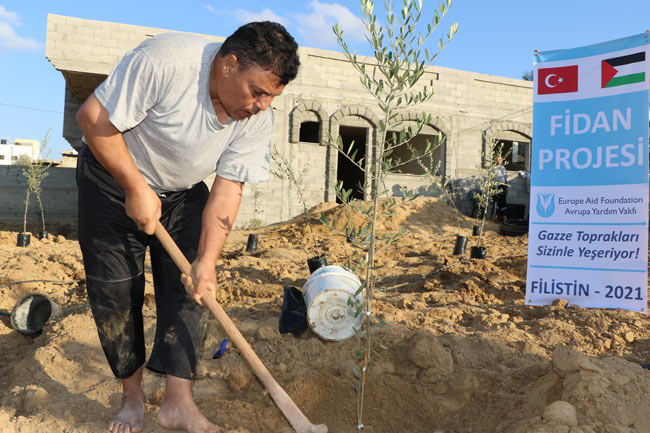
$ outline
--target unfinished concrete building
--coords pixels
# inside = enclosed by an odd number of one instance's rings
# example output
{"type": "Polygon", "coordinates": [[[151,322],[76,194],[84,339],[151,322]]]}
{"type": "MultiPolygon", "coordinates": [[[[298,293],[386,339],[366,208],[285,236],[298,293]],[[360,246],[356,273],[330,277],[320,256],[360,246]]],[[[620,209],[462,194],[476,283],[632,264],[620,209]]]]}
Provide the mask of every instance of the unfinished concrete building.
{"type": "MultiPolygon", "coordinates": [[[[347,187],[353,187],[366,176],[365,171],[347,165],[334,148],[327,145],[328,136],[340,135],[344,144],[354,140],[359,146],[360,155],[369,154],[370,144],[375,139],[380,113],[374,100],[361,85],[357,72],[339,52],[300,47],[301,68],[299,75],[273,103],[276,122],[271,144],[289,159],[296,170],[303,173],[302,182],[309,207],[324,201],[335,201],[334,183],[341,182],[347,187]]],[[[431,100],[401,114],[407,123],[424,111],[431,114],[431,122],[411,144],[417,148],[423,148],[427,140],[439,142],[440,146],[432,155],[434,165],[439,164],[445,177],[462,185],[465,191],[471,189],[473,180],[482,164],[482,151],[488,140],[500,139],[510,155],[506,166],[510,180],[509,202],[528,205],[527,173],[530,168],[530,146],[532,134],[532,82],[457,70],[434,66],[429,68],[417,86],[433,87],[435,94],[431,100]]],[[[81,133],[75,121],[75,114],[80,105],[110,72],[124,54],[146,38],[169,30],[89,20],[50,14],[48,18],[46,56],[53,66],[63,74],[66,83],[63,137],[77,150],[81,144],[81,133]]],[[[242,228],[255,217],[267,224],[288,219],[302,213],[303,208],[290,182],[272,176],[268,182],[254,186],[248,184],[236,224],[242,228]]],[[[426,195],[436,194],[423,178],[419,163],[413,163],[400,167],[400,172],[387,176],[387,188],[397,194],[404,185],[426,195]]],[[[459,196],[459,204],[466,213],[472,212],[466,196],[459,196]]],[[[219,42],[223,37],[203,35],[219,42]]]]}

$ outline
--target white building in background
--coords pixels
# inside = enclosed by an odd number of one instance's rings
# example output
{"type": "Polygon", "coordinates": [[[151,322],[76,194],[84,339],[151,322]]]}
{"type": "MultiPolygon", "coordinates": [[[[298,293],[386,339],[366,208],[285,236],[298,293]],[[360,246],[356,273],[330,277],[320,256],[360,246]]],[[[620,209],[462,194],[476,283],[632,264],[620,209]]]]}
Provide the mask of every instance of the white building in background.
{"type": "Polygon", "coordinates": [[[40,151],[40,143],[38,140],[26,139],[16,139],[13,143],[9,143],[5,138],[0,141],[0,165],[11,165],[15,164],[21,155],[26,155],[33,161],[39,159],[40,151]]]}

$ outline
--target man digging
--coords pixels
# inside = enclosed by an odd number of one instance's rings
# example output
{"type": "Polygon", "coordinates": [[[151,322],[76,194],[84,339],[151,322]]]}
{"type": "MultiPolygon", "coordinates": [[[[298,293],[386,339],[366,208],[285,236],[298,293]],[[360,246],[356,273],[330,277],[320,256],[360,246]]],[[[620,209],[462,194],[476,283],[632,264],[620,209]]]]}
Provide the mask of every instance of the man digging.
{"type": "Polygon", "coordinates": [[[215,264],[238,212],[244,183],[264,181],[268,178],[270,141],[273,127],[272,101],[298,73],[297,44],[284,27],[271,21],[245,24],[221,44],[188,34],[164,34],[148,39],[125,55],[108,77],[82,105],[76,117],[85,139],[79,154],[77,177],[79,193],[79,240],[85,265],[87,293],[102,346],[113,373],[123,383],[122,407],[108,427],[112,433],[132,433],[144,430],[145,398],[142,381],[145,352],[142,310],[144,295],[144,259],[147,246],[150,250],[157,316],[154,345],[146,367],[166,376],[165,394],[157,418],[162,427],[196,433],[213,433],[222,431],[201,414],[193,399],[192,385],[208,315],[200,299],[206,291],[214,298],[216,289],[215,264]],[[158,219],[193,265],[191,275],[183,276],[152,234],[158,219]],[[216,172],[215,180],[209,192],[202,180],[216,172]]]}

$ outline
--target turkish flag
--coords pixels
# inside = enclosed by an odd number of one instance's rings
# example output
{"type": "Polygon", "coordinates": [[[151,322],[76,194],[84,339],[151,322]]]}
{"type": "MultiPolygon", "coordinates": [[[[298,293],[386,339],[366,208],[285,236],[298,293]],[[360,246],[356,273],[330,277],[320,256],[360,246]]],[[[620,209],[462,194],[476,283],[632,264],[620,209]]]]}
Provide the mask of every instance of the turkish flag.
{"type": "Polygon", "coordinates": [[[569,66],[550,68],[542,68],[538,70],[538,95],[578,92],[578,64],[569,66]]]}

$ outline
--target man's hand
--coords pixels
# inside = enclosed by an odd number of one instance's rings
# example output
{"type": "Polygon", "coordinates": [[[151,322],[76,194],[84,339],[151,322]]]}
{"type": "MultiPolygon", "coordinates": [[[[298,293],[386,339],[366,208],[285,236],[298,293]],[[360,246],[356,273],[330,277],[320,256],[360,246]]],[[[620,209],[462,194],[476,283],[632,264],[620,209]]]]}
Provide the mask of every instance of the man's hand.
{"type": "Polygon", "coordinates": [[[188,292],[199,305],[204,305],[200,298],[208,291],[211,297],[216,297],[216,263],[237,214],[243,189],[243,183],[229,180],[216,176],[215,180],[206,205],[203,212],[201,235],[196,259],[192,265],[191,276],[182,276],[182,280],[188,292]]]}
{"type": "Polygon", "coordinates": [[[125,191],[125,207],[126,213],[131,219],[135,221],[139,229],[150,235],[154,234],[155,225],[161,216],[161,202],[156,193],[144,182],[141,187],[133,190],[125,191]]]}
{"type": "Polygon", "coordinates": [[[208,293],[212,298],[216,298],[216,284],[217,286],[215,266],[208,264],[208,261],[202,261],[198,259],[192,263],[191,275],[181,274],[181,280],[186,288],[187,293],[201,306],[205,306],[201,298],[204,293],[208,293]]]}

